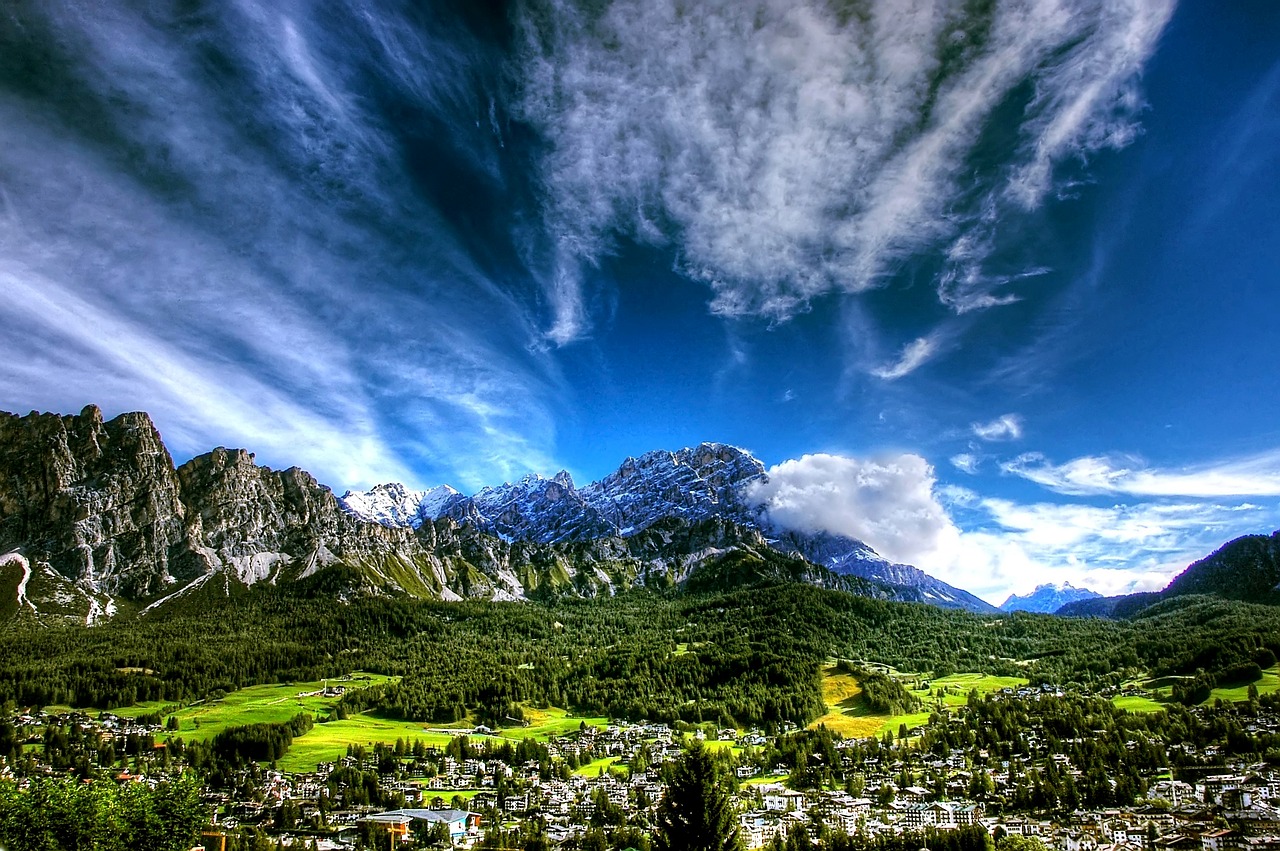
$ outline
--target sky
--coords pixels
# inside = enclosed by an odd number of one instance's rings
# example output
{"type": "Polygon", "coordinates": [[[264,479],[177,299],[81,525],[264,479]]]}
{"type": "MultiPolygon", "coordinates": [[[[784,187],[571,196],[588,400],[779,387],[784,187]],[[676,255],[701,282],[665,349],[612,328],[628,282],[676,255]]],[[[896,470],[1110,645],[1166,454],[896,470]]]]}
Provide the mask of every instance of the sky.
{"type": "Polygon", "coordinates": [[[1044,582],[1069,582],[1107,593],[1152,589],[1231,538],[1280,526],[1280,265],[1280,8],[1270,0],[1205,3],[1146,0],[553,0],[99,2],[16,0],[0,9],[0,410],[150,412],[178,463],[218,445],[247,447],[270,467],[302,466],[338,492],[389,481],[474,490],[535,472],[598,480],[629,455],[717,440],[748,448],[771,469],[761,494],[779,523],[846,534],[995,602],[1044,582]]]}

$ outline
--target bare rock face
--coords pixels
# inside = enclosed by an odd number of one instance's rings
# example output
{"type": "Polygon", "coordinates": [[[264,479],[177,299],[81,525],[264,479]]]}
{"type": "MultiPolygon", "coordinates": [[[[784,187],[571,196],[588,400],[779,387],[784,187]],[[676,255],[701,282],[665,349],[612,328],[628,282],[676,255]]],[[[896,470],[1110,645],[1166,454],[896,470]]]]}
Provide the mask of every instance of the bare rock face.
{"type": "Polygon", "coordinates": [[[255,464],[251,452],[221,448],[193,459],[177,469],[148,415],[128,412],[104,423],[100,410],[92,405],[76,416],[0,414],[0,554],[19,551],[30,566],[45,566],[86,592],[97,592],[143,602],[222,573],[244,585],[285,575],[293,576],[338,561],[385,560],[394,555],[408,564],[406,581],[417,576],[419,563],[433,575],[422,588],[440,593],[452,578],[414,532],[361,521],[340,508],[332,493],[304,471],[294,468],[278,472],[255,464]]]}
{"type": "Polygon", "coordinates": [[[33,413],[23,417],[0,413],[0,553],[22,546],[66,578],[130,596],[143,596],[159,589],[172,577],[190,576],[198,567],[172,460],[147,414],[125,414],[104,423],[100,409],[91,405],[75,416],[33,413]]]}
{"type": "MultiPolygon", "coordinates": [[[[362,593],[399,594],[450,600],[474,597],[512,601],[545,594],[609,594],[654,575],[683,574],[728,541],[698,541],[693,533],[623,540],[602,522],[588,541],[583,499],[566,473],[551,479],[529,478],[521,487],[489,492],[489,501],[467,499],[459,517],[441,516],[415,528],[371,522],[354,514],[308,473],[297,468],[276,471],[256,464],[252,452],[221,447],[176,467],[148,415],[130,412],[105,423],[96,406],[76,416],[0,414],[0,555],[7,572],[0,586],[13,585],[17,610],[93,621],[116,611],[116,601],[130,601],[147,610],[180,599],[203,586],[230,594],[233,587],[295,581],[335,562],[354,567],[363,578],[362,593]],[[488,525],[507,530],[526,521],[516,507],[531,505],[553,514],[562,507],[565,529],[543,541],[507,539],[471,520],[480,509],[507,522],[488,525]]],[[[460,502],[452,491],[438,494],[441,503],[460,502]]]]}
{"type": "Polygon", "coordinates": [[[710,516],[723,516],[737,523],[752,523],[753,511],[744,501],[745,485],[764,476],[764,465],[743,450],[723,444],[705,443],[675,452],[657,451],[626,459],[615,473],[579,489],[566,471],[550,479],[531,474],[514,483],[485,488],[469,497],[456,493],[432,511],[404,512],[391,511],[385,498],[375,507],[379,491],[344,495],[344,503],[351,512],[392,525],[418,525],[443,516],[505,538],[543,543],[582,542],[613,536],[630,536],[665,518],[680,517],[692,523],[710,516]]]}

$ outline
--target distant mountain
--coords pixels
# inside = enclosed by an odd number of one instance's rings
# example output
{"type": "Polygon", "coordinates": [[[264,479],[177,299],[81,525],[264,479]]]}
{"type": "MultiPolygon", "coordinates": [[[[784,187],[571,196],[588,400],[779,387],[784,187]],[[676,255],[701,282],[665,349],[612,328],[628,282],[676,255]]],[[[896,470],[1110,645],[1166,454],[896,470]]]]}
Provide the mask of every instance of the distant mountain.
{"type": "Polygon", "coordinates": [[[1280,605],[1280,530],[1270,535],[1250,535],[1232,540],[1207,557],[1192,564],[1175,578],[1161,592],[1148,592],[1070,603],[1059,610],[1058,615],[1071,616],[1125,618],[1130,617],[1155,604],[1185,596],[1202,595],[1262,604],[1280,605]]]}
{"type": "Polygon", "coordinates": [[[1058,611],[1062,606],[1079,601],[1100,598],[1102,594],[1086,589],[1073,587],[1068,581],[1060,585],[1051,583],[1038,585],[1031,594],[1023,596],[1012,594],[998,607],[1004,612],[1023,611],[1042,613],[1053,613],[1058,611]]]}
{"type": "Polygon", "coordinates": [[[740,448],[716,442],[674,451],[659,450],[625,460],[616,471],[579,489],[566,471],[549,478],[530,474],[517,482],[485,488],[470,497],[459,494],[416,507],[396,501],[411,493],[399,485],[382,485],[369,492],[349,492],[340,499],[350,512],[389,525],[413,527],[445,517],[506,539],[544,543],[584,542],[607,536],[629,537],[664,519],[677,518],[695,522],[714,517],[761,531],[776,550],[797,555],[840,574],[895,588],[897,599],[989,613],[997,610],[972,594],[947,584],[911,566],[890,563],[861,541],[824,532],[802,532],[776,529],[769,522],[763,506],[750,500],[750,486],[767,479],[764,464],[740,448]],[[387,506],[371,512],[369,505],[387,506]]]}

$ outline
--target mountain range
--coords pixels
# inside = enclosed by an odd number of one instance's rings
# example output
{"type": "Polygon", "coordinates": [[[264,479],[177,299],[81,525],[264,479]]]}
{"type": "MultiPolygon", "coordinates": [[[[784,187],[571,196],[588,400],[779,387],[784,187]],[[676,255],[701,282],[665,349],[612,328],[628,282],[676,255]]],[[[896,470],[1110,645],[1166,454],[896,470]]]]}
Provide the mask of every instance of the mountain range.
{"type": "Polygon", "coordinates": [[[635,585],[693,585],[770,580],[803,581],[882,598],[993,612],[989,605],[910,566],[892,564],[859,541],[832,535],[775,530],[748,497],[751,484],[764,476],[764,465],[739,448],[710,443],[674,452],[653,452],[625,461],[608,477],[579,489],[566,472],[549,479],[534,475],[466,497],[447,486],[420,493],[390,484],[339,499],[304,470],[261,467],[247,450],[219,448],[176,466],[148,415],[130,412],[106,421],[94,405],[77,414],[0,414],[0,614],[94,622],[118,613],[141,613],[195,599],[231,596],[259,582],[289,582],[336,563],[354,568],[362,581],[343,593],[404,594],[422,598],[516,600],[555,594],[595,596],[635,585]]]}
{"type": "MultiPolygon", "coordinates": [[[[422,492],[391,483],[339,497],[298,467],[278,471],[258,464],[250,451],[220,447],[177,466],[146,413],[125,413],[107,421],[94,405],[76,415],[0,413],[0,623],[16,617],[87,622],[192,603],[213,605],[256,584],[295,581],[331,565],[345,565],[354,581],[334,592],[342,599],[354,594],[400,595],[449,601],[470,598],[511,602],[560,595],[591,597],[637,586],[726,589],[759,582],[798,581],[879,598],[990,613],[996,608],[909,565],[890,563],[863,542],[831,533],[779,528],[752,494],[767,475],[763,464],[741,448],[715,443],[630,457],[602,480],[578,487],[566,471],[549,478],[536,475],[466,495],[446,485],[422,492]]],[[[1084,616],[1125,617],[1169,598],[1199,594],[1280,605],[1280,532],[1239,538],[1186,569],[1162,592],[1104,598],[1069,585],[1042,585],[1026,597],[1011,596],[1001,608],[1084,616]]]]}
{"type": "Polygon", "coordinates": [[[985,612],[996,610],[984,601],[908,565],[890,563],[861,541],[835,534],[781,529],[770,523],[765,506],[751,499],[752,486],[767,479],[764,464],[744,450],[727,444],[705,443],[676,451],[655,451],[624,460],[616,471],[579,489],[565,470],[548,479],[535,474],[466,496],[446,484],[426,491],[412,491],[397,483],[385,484],[363,492],[347,492],[339,500],[354,515],[389,526],[415,528],[429,522],[447,518],[502,538],[550,544],[581,543],[607,537],[629,537],[664,519],[678,518],[692,523],[714,517],[762,534],[774,550],[798,556],[841,575],[854,576],[894,588],[896,598],[985,612]]]}

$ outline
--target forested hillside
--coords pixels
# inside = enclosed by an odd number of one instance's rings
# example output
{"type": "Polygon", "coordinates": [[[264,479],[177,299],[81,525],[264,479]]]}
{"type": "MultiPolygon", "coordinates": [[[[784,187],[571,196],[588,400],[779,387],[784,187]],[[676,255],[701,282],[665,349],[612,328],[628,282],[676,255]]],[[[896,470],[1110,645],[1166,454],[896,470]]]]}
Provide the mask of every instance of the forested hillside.
{"type": "Polygon", "coordinates": [[[345,605],[334,604],[359,578],[336,566],[290,586],[258,585],[216,608],[198,605],[91,628],[11,626],[0,638],[0,699],[22,706],[56,704],[105,708],[147,700],[186,702],[251,684],[313,679],[358,669],[402,676],[398,684],[376,687],[348,696],[353,708],[374,708],[394,717],[448,722],[472,711],[493,719],[519,713],[519,705],[551,705],[621,718],[721,720],[728,724],[806,722],[823,713],[819,666],[832,656],[938,675],[972,669],[1059,683],[1117,684],[1140,673],[1212,675],[1270,659],[1280,648],[1280,609],[1195,597],[1171,602],[1132,622],[1067,619],[1038,615],[987,616],[873,599],[797,583],[775,582],[737,590],[690,594],[640,589],[597,600],[563,599],[546,603],[436,602],[404,598],[354,597],[345,605]]]}

